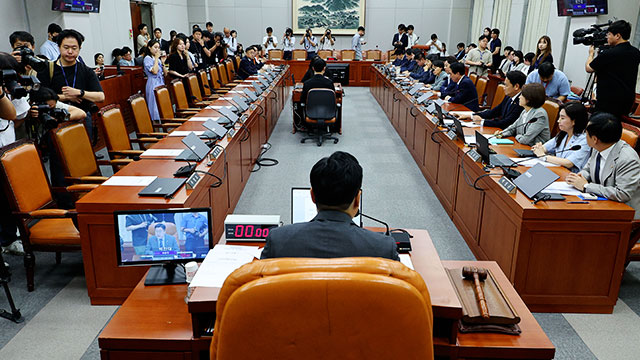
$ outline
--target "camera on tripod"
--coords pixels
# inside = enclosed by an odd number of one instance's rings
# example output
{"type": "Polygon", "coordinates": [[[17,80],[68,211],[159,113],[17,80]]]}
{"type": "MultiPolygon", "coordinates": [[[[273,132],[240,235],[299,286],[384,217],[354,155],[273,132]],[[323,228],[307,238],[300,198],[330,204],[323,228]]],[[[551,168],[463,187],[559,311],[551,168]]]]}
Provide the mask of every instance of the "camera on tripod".
{"type": "Polygon", "coordinates": [[[19,51],[19,55],[21,56],[21,65],[26,66],[31,66],[35,71],[39,72],[45,70],[47,66],[47,61],[40,58],[36,57],[32,49],[26,46],[22,46],[14,49],[14,51],[19,51]]]}
{"type": "Polygon", "coordinates": [[[46,103],[38,103],[32,105],[32,110],[37,110],[38,114],[37,121],[41,123],[46,131],[54,129],[58,126],[59,123],[65,122],[70,120],[70,115],[68,111],[64,109],[56,108],[52,108],[46,103]]]}
{"type": "Polygon", "coordinates": [[[587,46],[591,46],[592,45],[597,48],[602,48],[606,47],[608,43],[607,38],[608,27],[613,23],[610,19],[607,23],[603,24],[595,24],[588,28],[577,29],[573,33],[573,45],[583,44],[587,46]]]}
{"type": "Polygon", "coordinates": [[[34,76],[18,75],[15,70],[2,70],[0,73],[0,86],[3,86],[12,97],[14,99],[18,99],[26,96],[30,92],[25,88],[30,86],[32,90],[38,90],[40,86],[39,80],[34,76]]]}

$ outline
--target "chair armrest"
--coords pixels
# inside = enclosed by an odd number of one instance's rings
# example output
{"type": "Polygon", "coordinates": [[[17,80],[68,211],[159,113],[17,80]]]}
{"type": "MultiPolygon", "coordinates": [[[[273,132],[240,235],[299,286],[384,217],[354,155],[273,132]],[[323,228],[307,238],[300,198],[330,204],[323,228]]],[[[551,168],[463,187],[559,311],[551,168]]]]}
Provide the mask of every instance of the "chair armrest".
{"type": "Polygon", "coordinates": [[[134,161],[133,159],[112,159],[110,160],[98,160],[97,163],[99,165],[106,165],[111,166],[115,165],[122,166],[126,165],[134,161]]]}
{"type": "Polygon", "coordinates": [[[201,109],[199,108],[185,108],[181,109],[177,109],[176,112],[185,113],[197,113],[201,111],[201,109]]]}
{"type": "Polygon", "coordinates": [[[162,118],[164,119],[159,119],[161,123],[183,123],[189,120],[185,118],[162,118]]]}
{"type": "Polygon", "coordinates": [[[136,143],[156,143],[161,140],[162,139],[160,139],[153,137],[144,137],[146,138],[130,139],[131,142],[136,143]]]}
{"type": "Polygon", "coordinates": [[[138,156],[140,155],[145,151],[141,150],[116,150],[112,151],[108,151],[108,152],[110,156],[112,155],[131,156],[138,156]]]}
{"type": "Polygon", "coordinates": [[[169,134],[165,132],[152,132],[150,133],[136,133],[136,134],[139,138],[150,137],[156,137],[160,138],[165,137],[169,134]]]}
{"type": "Polygon", "coordinates": [[[65,177],[65,179],[75,182],[81,182],[85,183],[90,182],[96,182],[101,183],[107,180],[108,178],[109,177],[99,176],[83,176],[81,177],[65,177]]]}
{"type": "Polygon", "coordinates": [[[39,209],[27,213],[21,212],[15,212],[13,213],[23,218],[41,219],[48,218],[65,218],[77,216],[77,212],[75,210],[55,209],[39,209]]]}
{"type": "Polygon", "coordinates": [[[101,185],[99,184],[77,184],[69,186],[65,189],[70,193],[87,192],[89,192],[101,185]]]}
{"type": "Polygon", "coordinates": [[[207,99],[209,99],[214,100],[219,98],[220,96],[221,95],[213,94],[207,97],[207,99]]]}

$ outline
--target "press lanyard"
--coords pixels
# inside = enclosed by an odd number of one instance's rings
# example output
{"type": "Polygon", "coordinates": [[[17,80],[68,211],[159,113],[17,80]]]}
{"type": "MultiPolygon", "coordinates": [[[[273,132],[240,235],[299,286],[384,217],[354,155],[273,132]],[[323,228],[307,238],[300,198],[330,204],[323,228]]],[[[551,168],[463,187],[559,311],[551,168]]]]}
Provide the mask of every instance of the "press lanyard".
{"type": "MultiPolygon", "coordinates": [[[[78,64],[76,60],[74,76],[73,80],[73,84],[72,88],[75,88],[77,76],[77,70],[78,64]]],[[[67,86],[69,86],[64,69],[64,67],[60,61],[60,65],[63,75],[63,77],[67,86]]]]}

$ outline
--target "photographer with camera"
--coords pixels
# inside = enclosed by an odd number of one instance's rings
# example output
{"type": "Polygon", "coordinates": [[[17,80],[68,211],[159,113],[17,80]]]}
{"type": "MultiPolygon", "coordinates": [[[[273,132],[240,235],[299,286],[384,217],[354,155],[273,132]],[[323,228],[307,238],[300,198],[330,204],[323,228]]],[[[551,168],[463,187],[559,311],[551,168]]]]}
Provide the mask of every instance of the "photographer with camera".
{"type": "Polygon", "coordinates": [[[268,55],[269,50],[274,49],[276,49],[278,44],[277,37],[273,35],[273,31],[272,27],[267,27],[266,30],[267,35],[263,38],[262,44],[266,55],[267,53],[268,55]]]}
{"type": "Polygon", "coordinates": [[[594,30],[605,26],[596,25],[582,33],[574,31],[574,44],[583,43],[590,46],[585,68],[588,73],[595,73],[597,77],[596,99],[595,110],[606,112],[619,116],[628,115],[635,100],[635,91],[640,61],[640,51],[629,43],[631,32],[631,24],[621,19],[611,23],[606,30],[594,30]],[[596,58],[596,47],[600,47],[601,50],[596,58]],[[588,32],[593,33],[592,37],[584,37],[588,32]],[[603,36],[606,36],[606,49],[603,36]],[[583,35],[576,38],[576,34],[583,35]]]}
{"type": "Polygon", "coordinates": [[[325,33],[323,35],[320,40],[320,50],[329,50],[333,51],[334,50],[335,38],[333,37],[330,29],[326,29],[325,33]]]}
{"type": "Polygon", "coordinates": [[[292,58],[292,53],[294,49],[295,45],[295,38],[293,34],[293,32],[291,28],[287,28],[283,36],[283,59],[286,60],[291,60],[292,58]]]}
{"type": "Polygon", "coordinates": [[[39,58],[34,55],[35,44],[33,36],[29,33],[24,31],[17,31],[10,34],[9,41],[13,50],[12,55],[23,68],[18,72],[24,75],[35,76],[37,71],[44,69],[46,66],[46,60],[39,58]]]}
{"type": "Polygon", "coordinates": [[[300,42],[301,45],[304,45],[305,51],[306,49],[307,55],[306,60],[310,60],[314,58],[316,56],[317,52],[317,44],[318,44],[316,39],[312,32],[311,28],[308,28],[306,31],[304,36],[300,42]]]}
{"type": "Polygon", "coordinates": [[[211,40],[212,46],[208,49],[209,51],[210,64],[216,64],[226,59],[227,55],[227,48],[223,40],[223,33],[217,32],[213,35],[213,39],[211,40]]]}

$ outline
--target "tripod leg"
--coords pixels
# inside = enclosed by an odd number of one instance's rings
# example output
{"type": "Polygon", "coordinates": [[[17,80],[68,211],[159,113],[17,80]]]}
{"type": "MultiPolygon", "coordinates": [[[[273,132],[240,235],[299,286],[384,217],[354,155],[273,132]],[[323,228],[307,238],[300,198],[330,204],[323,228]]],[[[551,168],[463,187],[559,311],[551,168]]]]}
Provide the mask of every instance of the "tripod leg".
{"type": "Polygon", "coordinates": [[[7,280],[2,280],[2,284],[4,288],[10,307],[11,313],[4,310],[0,310],[0,317],[8,319],[16,323],[20,323],[24,321],[24,318],[22,318],[20,311],[16,308],[11,295],[7,280]]]}

